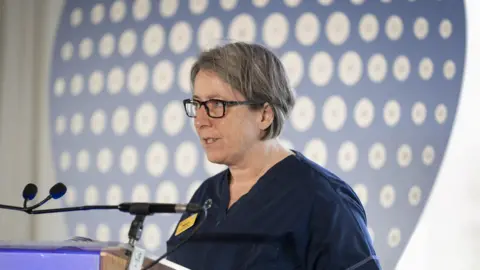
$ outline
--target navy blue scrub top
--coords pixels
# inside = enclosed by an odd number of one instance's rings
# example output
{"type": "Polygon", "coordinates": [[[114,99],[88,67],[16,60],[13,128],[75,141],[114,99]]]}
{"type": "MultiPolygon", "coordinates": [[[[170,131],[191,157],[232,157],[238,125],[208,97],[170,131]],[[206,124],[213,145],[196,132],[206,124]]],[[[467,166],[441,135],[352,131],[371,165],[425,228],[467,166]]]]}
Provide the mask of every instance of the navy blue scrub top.
{"type": "MultiPolygon", "coordinates": [[[[260,270],[278,269],[333,270],[347,269],[352,270],[376,270],[381,268],[367,230],[365,212],[358,198],[350,186],[329,171],[308,159],[299,152],[295,152],[275,165],[261,177],[248,193],[243,196],[228,209],[229,199],[229,169],[205,180],[192,197],[191,202],[203,205],[207,200],[211,200],[212,204],[208,211],[206,219],[192,238],[166,258],[190,269],[221,270],[239,269],[260,270]]],[[[177,235],[173,234],[167,242],[167,252],[188,236],[199,223],[205,217],[200,213],[191,227],[177,235]]],[[[187,218],[192,214],[183,214],[179,222],[187,218]]]]}

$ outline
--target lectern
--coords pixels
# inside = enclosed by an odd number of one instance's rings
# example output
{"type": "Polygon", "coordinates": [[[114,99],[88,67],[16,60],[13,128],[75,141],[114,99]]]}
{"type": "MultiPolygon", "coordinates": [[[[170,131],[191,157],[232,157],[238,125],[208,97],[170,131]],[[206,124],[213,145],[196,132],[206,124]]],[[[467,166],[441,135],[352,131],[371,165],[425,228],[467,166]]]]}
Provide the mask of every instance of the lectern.
{"type": "MultiPolygon", "coordinates": [[[[127,265],[128,259],[125,254],[129,247],[123,244],[94,242],[93,243],[81,242],[0,242],[0,269],[5,270],[94,270],[125,270],[127,265]]],[[[188,269],[167,260],[163,260],[150,269],[155,270],[188,270],[188,269]]],[[[153,258],[145,256],[144,267],[151,263],[153,258]]]]}

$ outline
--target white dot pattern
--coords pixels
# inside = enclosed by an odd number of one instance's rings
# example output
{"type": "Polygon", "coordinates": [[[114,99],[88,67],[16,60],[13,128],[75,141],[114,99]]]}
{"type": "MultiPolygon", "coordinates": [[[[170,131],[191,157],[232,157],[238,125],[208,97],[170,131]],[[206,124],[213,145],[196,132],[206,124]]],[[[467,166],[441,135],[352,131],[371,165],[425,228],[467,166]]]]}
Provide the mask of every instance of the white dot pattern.
{"type": "MultiPolygon", "coordinates": [[[[441,163],[454,119],[463,73],[465,46],[464,6],[445,1],[285,0],[278,1],[260,0],[145,0],[83,1],[67,0],[56,37],[50,74],[50,116],[52,143],[57,179],[69,187],[64,203],[69,206],[84,204],[116,204],[123,201],[187,202],[206,178],[226,168],[208,161],[197,138],[191,119],[186,117],[181,100],[191,95],[190,70],[200,52],[229,41],[258,42],[272,49],[283,63],[290,85],[297,93],[297,103],[286,122],[281,141],[286,147],[300,151],[316,163],[329,169],[352,186],[367,211],[369,231],[385,269],[393,269],[414,228],[427,199],[441,163]]],[[[126,242],[130,221],[126,217],[102,212],[101,216],[93,212],[67,216],[70,233],[105,240],[126,242]]],[[[178,222],[178,215],[149,217],[141,244],[151,252],[160,253],[165,250],[165,242],[178,222]]]]}

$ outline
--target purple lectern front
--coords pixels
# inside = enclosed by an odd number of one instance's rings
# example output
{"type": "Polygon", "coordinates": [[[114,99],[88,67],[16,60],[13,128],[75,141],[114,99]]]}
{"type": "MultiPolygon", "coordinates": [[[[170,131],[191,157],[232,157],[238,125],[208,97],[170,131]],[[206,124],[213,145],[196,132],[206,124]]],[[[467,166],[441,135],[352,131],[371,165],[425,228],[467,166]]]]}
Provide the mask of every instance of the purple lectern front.
{"type": "MultiPolygon", "coordinates": [[[[0,270],[51,270],[55,269],[68,270],[125,270],[128,262],[125,252],[128,248],[124,245],[106,243],[48,242],[36,242],[16,243],[0,241],[0,270]]],[[[180,266],[166,264],[161,262],[150,269],[155,270],[166,270],[185,269],[180,266]]],[[[146,257],[143,266],[147,266],[152,260],[146,257]]]]}

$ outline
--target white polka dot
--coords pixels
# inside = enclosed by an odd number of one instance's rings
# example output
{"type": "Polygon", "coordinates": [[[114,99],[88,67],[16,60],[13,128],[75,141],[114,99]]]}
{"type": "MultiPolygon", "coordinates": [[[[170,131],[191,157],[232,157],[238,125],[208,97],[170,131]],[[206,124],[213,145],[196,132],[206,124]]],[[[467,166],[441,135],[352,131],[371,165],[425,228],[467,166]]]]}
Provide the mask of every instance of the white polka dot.
{"type": "Polygon", "coordinates": [[[227,168],[225,165],[221,164],[213,163],[209,161],[207,156],[205,154],[204,156],[204,166],[206,173],[210,176],[216,175],[218,173],[226,169],[227,168]]]}
{"type": "Polygon", "coordinates": [[[136,47],[137,41],[137,36],[136,32],[132,29],[126,29],[121,35],[119,41],[119,47],[118,45],[119,52],[121,56],[126,57],[130,56],[134,51],[136,47]]]}
{"type": "Polygon", "coordinates": [[[400,104],[395,100],[389,100],[385,105],[383,110],[383,114],[384,120],[387,125],[391,127],[395,126],[398,122],[400,120],[401,112],[400,104]]]}
{"type": "Polygon", "coordinates": [[[373,121],[375,115],[375,111],[373,103],[367,98],[363,98],[359,100],[355,106],[354,111],[354,118],[357,125],[362,128],[366,128],[370,126],[373,121]]]}
{"type": "Polygon", "coordinates": [[[66,83],[64,78],[58,78],[55,80],[54,87],[54,92],[55,96],[61,96],[63,95],[65,91],[66,83]]]}
{"type": "Polygon", "coordinates": [[[87,226],[84,224],[82,223],[78,223],[80,224],[76,224],[75,231],[75,236],[83,237],[87,237],[88,235],[87,226]]]}
{"type": "Polygon", "coordinates": [[[190,177],[193,173],[198,163],[199,155],[196,145],[190,141],[185,141],[180,144],[177,149],[175,155],[175,166],[176,170],[180,176],[185,177],[190,177]]]}
{"type": "Polygon", "coordinates": [[[396,58],[393,65],[393,73],[395,78],[399,81],[405,81],[408,77],[411,69],[409,60],[406,56],[402,55],[396,58]]]}
{"type": "Polygon", "coordinates": [[[100,241],[101,242],[105,242],[109,241],[110,237],[110,230],[107,224],[100,224],[97,226],[96,233],[96,240],[100,241]]]}
{"type": "Polygon", "coordinates": [[[189,3],[189,8],[192,13],[192,14],[196,14],[196,15],[204,13],[208,6],[208,0],[190,0],[189,3]]]}
{"type": "Polygon", "coordinates": [[[73,135],[78,135],[83,132],[84,124],[84,119],[82,114],[78,113],[77,113],[75,114],[74,114],[71,120],[70,128],[73,135]]]}
{"type": "Polygon", "coordinates": [[[123,71],[121,67],[116,67],[112,68],[108,75],[107,80],[107,88],[109,93],[113,95],[114,94],[118,94],[124,86],[125,80],[125,76],[123,71]]]}
{"type": "Polygon", "coordinates": [[[197,190],[200,186],[202,183],[202,181],[196,180],[198,181],[193,181],[188,187],[186,193],[186,198],[185,198],[187,202],[190,202],[192,197],[197,190]]]}
{"type": "Polygon", "coordinates": [[[385,164],[387,158],[387,154],[385,146],[381,143],[375,143],[370,147],[368,155],[368,161],[371,168],[377,170],[381,169],[385,164]]]}
{"type": "Polygon", "coordinates": [[[327,6],[331,5],[334,1],[335,0],[318,0],[319,4],[324,5],[322,6],[327,6]]]}
{"type": "Polygon", "coordinates": [[[267,4],[268,6],[269,0],[252,0],[252,4],[257,8],[262,8],[266,6],[267,4]]]}
{"type": "Polygon", "coordinates": [[[67,152],[62,152],[62,154],[60,156],[60,167],[62,171],[66,171],[70,168],[71,164],[71,157],[69,153],[67,152]]]}
{"type": "Polygon", "coordinates": [[[84,200],[86,205],[94,205],[98,203],[99,199],[99,194],[98,189],[93,185],[91,185],[87,187],[84,194],[84,200]]]}
{"type": "Polygon", "coordinates": [[[120,106],[113,112],[112,121],[111,123],[113,132],[116,136],[120,136],[124,134],[128,129],[130,125],[130,119],[129,112],[127,108],[123,106],[120,106]]]}
{"type": "Polygon", "coordinates": [[[114,184],[109,187],[106,196],[106,201],[108,205],[117,205],[123,202],[123,194],[121,186],[114,184]]]}
{"type": "Polygon", "coordinates": [[[443,19],[440,24],[439,27],[439,32],[442,38],[444,39],[448,39],[451,35],[453,31],[453,27],[451,21],[447,19],[443,19]]]}
{"type": "Polygon", "coordinates": [[[410,146],[406,144],[404,144],[400,146],[397,151],[397,161],[400,167],[404,167],[402,168],[409,166],[412,160],[412,150],[410,146]]]}
{"type": "Polygon", "coordinates": [[[355,168],[358,161],[358,151],[357,147],[354,143],[350,141],[345,141],[347,142],[342,143],[340,147],[338,152],[337,161],[338,165],[342,171],[347,172],[351,171],[355,168]]]}
{"type": "Polygon", "coordinates": [[[177,0],[161,0],[160,4],[159,5],[159,9],[161,16],[167,18],[171,17],[176,14],[176,12],[178,9],[179,5],[179,1],[177,0]]]}
{"type": "Polygon", "coordinates": [[[317,17],[314,13],[310,12],[304,12],[297,20],[295,26],[295,36],[299,43],[305,46],[309,46],[313,44],[318,38],[320,34],[321,30],[321,24],[317,17]]]}
{"type": "Polygon", "coordinates": [[[296,131],[300,132],[304,132],[310,129],[312,125],[315,118],[315,105],[313,101],[307,96],[304,96],[297,98],[296,103],[291,113],[291,122],[292,126],[296,131]]]}
{"type": "Polygon", "coordinates": [[[144,184],[137,184],[134,188],[132,194],[132,201],[135,202],[150,202],[150,190],[148,186],[144,184]]]}
{"type": "Polygon", "coordinates": [[[233,18],[229,27],[228,34],[228,38],[234,41],[253,42],[255,41],[256,33],[256,26],[255,19],[250,15],[245,13],[241,13],[233,18]]]}
{"type": "Polygon", "coordinates": [[[446,79],[449,80],[453,79],[453,76],[454,78],[456,72],[456,68],[455,63],[451,60],[446,60],[443,67],[443,73],[446,79]]]}
{"type": "Polygon", "coordinates": [[[89,153],[87,150],[83,149],[77,153],[76,159],[77,169],[80,172],[86,172],[88,169],[90,164],[90,160],[89,153]]]}
{"type": "Polygon", "coordinates": [[[179,193],[176,184],[173,182],[168,180],[160,183],[158,186],[156,194],[156,202],[159,203],[179,203],[179,193]]]}
{"type": "Polygon", "coordinates": [[[409,203],[413,206],[417,206],[420,203],[422,194],[421,188],[417,186],[413,186],[409,191],[408,196],[409,203]]]}
{"type": "Polygon", "coordinates": [[[65,61],[67,61],[71,59],[73,55],[74,51],[74,50],[73,46],[71,42],[67,42],[62,46],[61,53],[61,58],[65,61]]]}
{"type": "Polygon", "coordinates": [[[144,244],[146,249],[152,251],[158,248],[159,248],[161,241],[161,232],[159,227],[155,224],[148,224],[147,226],[146,224],[144,231],[144,235],[142,238],[144,244]]]}
{"type": "Polygon", "coordinates": [[[334,65],[332,57],[328,53],[324,52],[316,52],[313,56],[310,62],[309,67],[309,76],[311,81],[317,86],[326,86],[330,81],[333,75],[334,69],[334,65]]]}
{"type": "Polygon", "coordinates": [[[138,21],[142,21],[146,19],[148,16],[151,10],[151,5],[150,0],[135,0],[132,8],[133,18],[138,21]]]}
{"type": "Polygon", "coordinates": [[[403,23],[402,19],[398,16],[396,15],[392,15],[387,19],[385,27],[386,34],[389,39],[394,41],[399,40],[403,33],[403,23]]]}
{"type": "Polygon", "coordinates": [[[162,94],[168,92],[168,91],[172,86],[174,79],[175,74],[174,73],[174,67],[172,63],[168,60],[162,60],[154,67],[152,77],[152,82],[154,90],[158,93],[162,94]]]}
{"type": "Polygon", "coordinates": [[[92,24],[97,25],[102,21],[105,15],[105,8],[103,4],[99,3],[92,8],[91,13],[91,20],[92,24]]]}
{"type": "Polygon", "coordinates": [[[102,71],[98,70],[95,70],[91,75],[89,79],[89,91],[93,96],[100,94],[104,87],[104,77],[102,71]]]}
{"type": "Polygon", "coordinates": [[[303,77],[304,71],[303,67],[304,67],[302,56],[297,52],[295,51],[289,51],[284,54],[281,58],[281,62],[282,62],[285,68],[291,87],[296,88],[300,83],[303,77]]]}
{"type": "Polygon", "coordinates": [[[289,32],[289,26],[288,19],[282,14],[277,12],[268,16],[265,20],[263,27],[263,39],[267,46],[275,49],[280,47],[284,45],[287,40],[289,32]]]}
{"type": "Polygon", "coordinates": [[[84,80],[82,75],[80,74],[75,74],[72,78],[70,83],[71,93],[73,96],[77,96],[83,91],[84,85],[84,80]]]}
{"type": "Polygon", "coordinates": [[[350,22],[348,17],[342,12],[336,11],[329,15],[326,22],[326,35],[330,43],[334,45],[341,45],[348,39],[350,32],[350,22]]]}
{"type": "Polygon", "coordinates": [[[445,123],[447,117],[448,111],[447,113],[447,108],[444,104],[440,104],[436,106],[435,111],[435,119],[437,122],[437,123],[441,124],[445,123]]]}
{"type": "Polygon", "coordinates": [[[184,21],[180,21],[175,23],[171,29],[169,36],[169,46],[171,51],[175,54],[179,54],[183,53],[187,50],[190,45],[192,41],[193,31],[191,27],[188,22],[184,21]]]}
{"type": "Polygon", "coordinates": [[[105,129],[106,116],[104,111],[100,109],[99,109],[94,112],[93,113],[91,118],[90,119],[90,129],[92,130],[93,134],[98,135],[102,134],[105,129]]]}
{"type": "Polygon", "coordinates": [[[88,38],[83,38],[79,45],[79,55],[80,59],[84,60],[89,58],[92,55],[93,51],[93,43],[92,39],[88,38]]]}
{"type": "Polygon", "coordinates": [[[368,75],[371,81],[377,83],[378,83],[382,82],[385,78],[387,73],[388,67],[387,61],[386,60],[383,54],[382,54],[376,53],[378,54],[375,54],[369,59],[368,64],[368,75]]]}
{"type": "Polygon", "coordinates": [[[230,11],[234,9],[237,5],[238,4],[238,0],[220,0],[220,6],[226,11],[230,11]]]}
{"type": "Polygon", "coordinates": [[[327,130],[332,131],[338,131],[343,127],[345,122],[347,118],[347,108],[345,102],[341,96],[334,95],[327,98],[323,106],[322,120],[327,130]]]}
{"type": "Polygon", "coordinates": [[[423,149],[422,154],[422,160],[425,165],[428,166],[432,165],[435,159],[435,151],[433,147],[434,146],[428,145],[423,149]]]}
{"type": "Polygon", "coordinates": [[[117,23],[121,21],[125,18],[126,14],[126,5],[124,1],[122,0],[116,0],[111,7],[110,12],[110,20],[115,23],[117,23]]]}
{"type": "Polygon", "coordinates": [[[130,224],[123,224],[120,229],[119,234],[119,241],[122,243],[127,243],[129,240],[128,234],[130,226],[130,224]]]}
{"type": "Polygon", "coordinates": [[[145,157],[145,162],[148,173],[154,177],[158,177],[162,175],[166,169],[169,162],[168,157],[169,159],[168,151],[167,147],[162,143],[158,142],[153,142],[148,148],[145,157]]]}
{"type": "Polygon", "coordinates": [[[432,77],[434,69],[434,65],[431,59],[427,57],[423,57],[419,64],[418,70],[420,77],[424,80],[428,80],[432,77]]]}
{"type": "Polygon", "coordinates": [[[135,147],[130,145],[126,145],[123,149],[120,156],[120,168],[123,173],[127,175],[130,175],[135,172],[136,169],[138,165],[138,155],[137,151],[135,147]]]}
{"type": "Polygon", "coordinates": [[[75,205],[77,200],[77,192],[75,187],[69,185],[68,190],[65,195],[65,202],[67,206],[71,206],[70,207],[75,205]]]}
{"type": "Polygon", "coordinates": [[[366,1],[364,0],[350,0],[351,3],[355,5],[360,5],[364,3],[366,1]]]}
{"type": "Polygon", "coordinates": [[[163,27],[159,24],[152,24],[145,30],[144,34],[142,46],[143,50],[146,54],[146,55],[151,57],[155,56],[164,48],[165,42],[165,31],[163,27]]]}
{"type": "Polygon", "coordinates": [[[414,124],[418,126],[423,124],[426,118],[427,114],[427,110],[425,104],[421,102],[416,102],[412,107],[411,114],[412,120],[414,123],[414,124]]]}
{"type": "Polygon", "coordinates": [[[387,239],[388,245],[392,248],[397,247],[399,244],[401,240],[401,231],[397,228],[391,228],[388,234],[388,241],[387,239]]]}
{"type": "Polygon", "coordinates": [[[97,166],[98,170],[102,173],[107,173],[111,168],[113,164],[113,155],[110,149],[106,148],[102,148],[99,152],[97,156],[97,166]]]}
{"type": "Polygon", "coordinates": [[[363,69],[362,60],[360,56],[357,52],[352,51],[348,51],[341,56],[339,63],[338,70],[339,76],[343,83],[348,86],[356,85],[361,78],[363,73],[363,69]]]}
{"type": "Polygon", "coordinates": [[[380,192],[380,205],[384,208],[389,208],[394,204],[396,195],[395,190],[392,185],[388,184],[388,185],[383,186],[380,192]]]}
{"type": "Polygon", "coordinates": [[[81,8],[77,7],[72,12],[70,16],[70,23],[72,27],[76,27],[80,25],[82,23],[83,17],[83,12],[81,8]]]}
{"type": "Polygon", "coordinates": [[[416,19],[414,25],[414,33],[417,39],[422,40],[426,38],[428,34],[429,30],[429,24],[427,20],[423,17],[420,17],[416,19]]]}
{"type": "Polygon", "coordinates": [[[296,7],[300,4],[302,0],[284,0],[284,4],[288,7],[292,8],[296,7]]]}
{"type": "Polygon", "coordinates": [[[170,101],[165,107],[163,111],[163,118],[162,125],[163,129],[167,135],[171,136],[175,136],[179,134],[183,128],[185,124],[185,113],[184,108],[182,102],[178,101],[170,101]]]}
{"type": "Polygon", "coordinates": [[[220,41],[223,37],[223,27],[222,23],[219,19],[214,17],[211,17],[204,20],[200,25],[198,29],[197,39],[198,45],[201,50],[205,50],[210,49],[218,45],[220,41]]]}
{"type": "Polygon", "coordinates": [[[156,126],[157,118],[157,110],[155,106],[150,102],[146,102],[141,105],[138,109],[135,116],[135,129],[138,134],[143,137],[150,136],[154,130],[156,126]]]}
{"type": "Polygon", "coordinates": [[[366,205],[368,201],[368,188],[363,184],[357,184],[353,186],[353,189],[359,198],[363,206],[367,206],[366,205]]]}
{"type": "Polygon", "coordinates": [[[190,93],[191,91],[190,73],[191,69],[194,64],[196,60],[194,57],[187,57],[182,63],[179,68],[178,75],[178,84],[183,92],[186,93],[190,93]]]}
{"type": "Polygon", "coordinates": [[[57,135],[61,135],[65,132],[66,128],[66,120],[65,116],[61,116],[63,115],[56,117],[56,133],[57,135]]]}
{"type": "Polygon", "coordinates": [[[362,16],[359,22],[359,25],[358,30],[360,34],[360,37],[366,42],[371,42],[377,38],[379,31],[379,23],[377,17],[373,14],[368,13],[362,16]]]}
{"type": "Polygon", "coordinates": [[[305,145],[303,153],[305,156],[321,166],[326,166],[328,155],[328,153],[327,148],[325,143],[322,139],[318,138],[314,138],[307,142],[305,145]]]}
{"type": "Polygon", "coordinates": [[[147,65],[143,62],[137,62],[133,65],[132,65],[128,73],[127,84],[128,89],[131,94],[135,96],[142,94],[145,90],[147,86],[147,84],[149,80],[149,69],[147,65]]]}
{"type": "Polygon", "coordinates": [[[101,39],[99,43],[99,53],[101,57],[106,58],[112,55],[115,50],[115,37],[110,33],[106,33],[101,39]]]}

